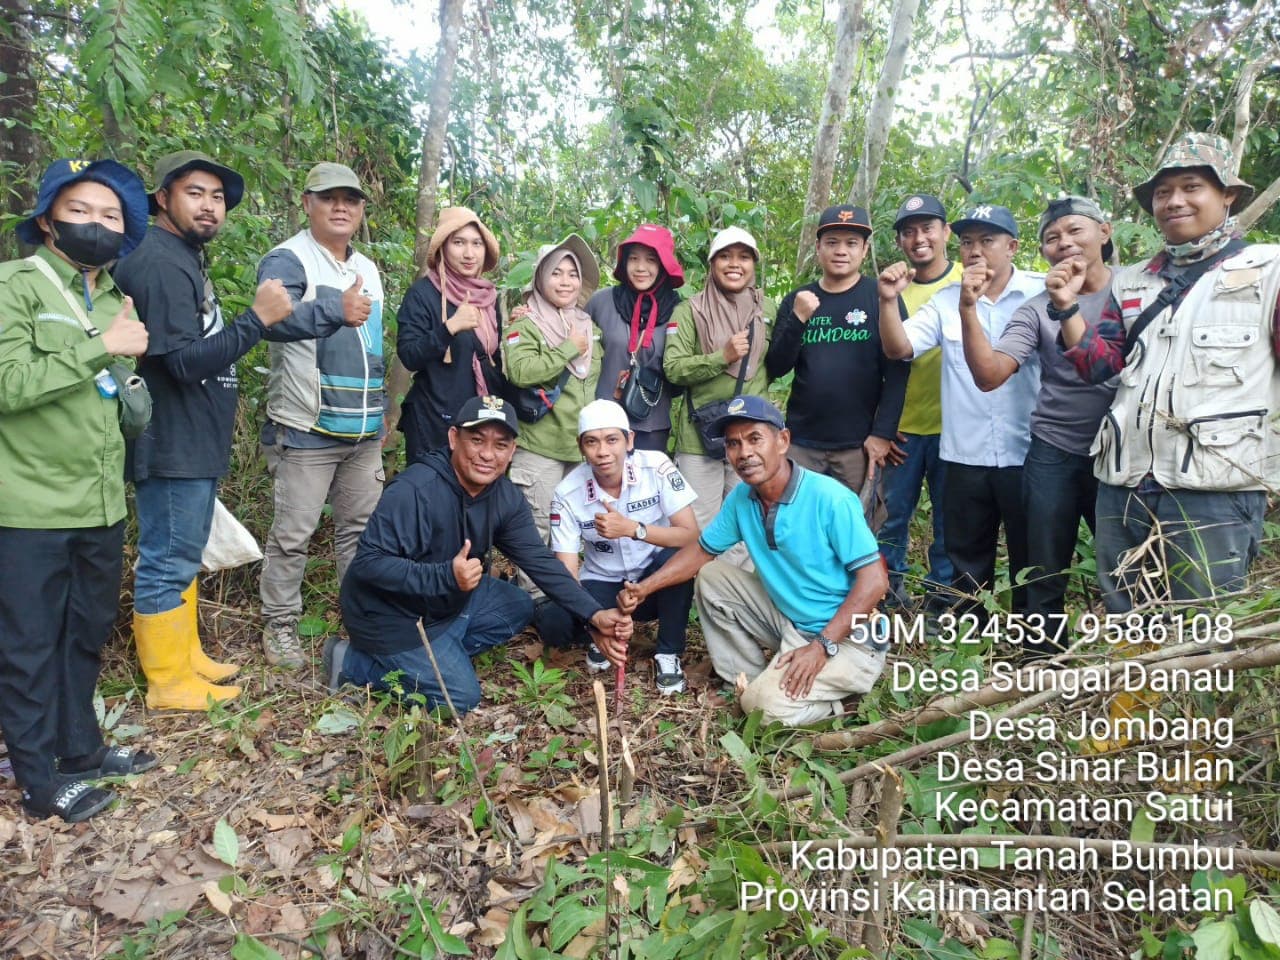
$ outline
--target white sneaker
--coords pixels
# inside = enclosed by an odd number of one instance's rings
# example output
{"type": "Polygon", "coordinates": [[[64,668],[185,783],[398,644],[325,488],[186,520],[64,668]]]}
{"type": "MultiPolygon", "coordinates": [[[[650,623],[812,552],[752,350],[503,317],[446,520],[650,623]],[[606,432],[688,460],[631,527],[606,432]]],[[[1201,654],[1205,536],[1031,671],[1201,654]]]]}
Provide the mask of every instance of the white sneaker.
{"type": "Polygon", "coordinates": [[[671,654],[656,654],[654,658],[655,662],[655,681],[658,692],[664,696],[683,692],[685,688],[685,681],[680,656],[671,654]]]}
{"type": "Polygon", "coordinates": [[[594,642],[590,642],[587,648],[586,661],[587,665],[590,672],[602,672],[611,668],[612,664],[594,642]]]}

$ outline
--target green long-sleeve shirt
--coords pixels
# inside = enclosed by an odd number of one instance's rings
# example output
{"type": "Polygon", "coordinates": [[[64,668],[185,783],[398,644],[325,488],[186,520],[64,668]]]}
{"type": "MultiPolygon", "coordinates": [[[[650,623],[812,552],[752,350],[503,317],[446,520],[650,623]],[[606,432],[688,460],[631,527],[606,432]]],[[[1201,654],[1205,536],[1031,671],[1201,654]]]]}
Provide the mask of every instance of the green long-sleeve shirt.
{"type": "MultiPolygon", "coordinates": [[[[17,260],[0,264],[0,526],[30,529],[71,529],[113,525],[125,516],[124,475],[124,442],[118,422],[118,400],[102,396],[93,378],[110,362],[100,336],[89,337],[60,292],[32,262],[17,260]]],[[[108,329],[122,305],[122,296],[105,269],[97,275],[89,318],[100,331],[108,329]]],[[[49,263],[75,299],[83,302],[83,282],[79,271],[44,247],[35,254],[49,263]]]]}
{"type": "MultiPolygon", "coordinates": [[[[699,341],[690,302],[686,299],[675,308],[668,329],[663,360],[664,371],[668,380],[680,388],[688,388],[684,408],[678,417],[673,414],[672,425],[676,435],[675,452],[705,455],[705,450],[689,418],[689,407],[696,408],[716,401],[729,399],[735,394],[736,378],[726,372],[727,365],[722,348],[705,354],[699,341]]],[[[776,304],[766,297],[763,304],[765,342],[762,346],[761,359],[752,377],[744,382],[741,392],[745,395],[765,396],[769,381],[765,367],[764,358],[776,313],[776,304]]]]}
{"type": "MultiPolygon", "coordinates": [[[[584,405],[594,399],[601,366],[601,346],[597,339],[593,346],[589,375],[584,380],[570,374],[562,392],[549,413],[536,423],[521,423],[517,445],[534,453],[567,463],[579,463],[582,458],[577,442],[578,415],[584,405]]],[[[556,384],[567,363],[577,355],[576,347],[568,340],[552,348],[532,319],[525,317],[508,326],[503,341],[503,367],[510,385],[522,388],[540,387],[550,391],[556,384]]],[[[598,331],[592,325],[591,336],[598,338],[598,331]]]]}

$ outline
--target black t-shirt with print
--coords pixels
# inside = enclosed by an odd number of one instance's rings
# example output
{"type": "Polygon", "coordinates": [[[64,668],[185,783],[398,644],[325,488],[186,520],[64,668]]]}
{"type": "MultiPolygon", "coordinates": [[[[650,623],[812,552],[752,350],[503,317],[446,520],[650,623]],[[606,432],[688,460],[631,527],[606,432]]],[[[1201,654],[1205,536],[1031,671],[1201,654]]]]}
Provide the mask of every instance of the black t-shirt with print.
{"type": "Polygon", "coordinates": [[[152,420],[143,436],[130,445],[127,474],[134,482],[154,477],[197,479],[222,477],[228,470],[238,396],[235,361],[262,338],[265,328],[252,309],[231,325],[224,325],[221,310],[202,269],[200,251],[166,229],[152,225],[141,244],[115,267],[112,275],[122,291],[133,298],[136,315],[148,329],[148,353],[138,362],[138,371],[147,384],[153,400],[152,420]]]}
{"type": "MultiPolygon", "coordinates": [[[[895,439],[910,368],[909,362],[887,360],[882,349],[879,328],[879,297],[876,281],[863,275],[853,287],[841,293],[826,293],[817,281],[790,293],[783,299],[765,364],[772,379],[795,369],[786,418],[794,444],[819,449],[843,449],[861,446],[867,435],[895,439]],[[791,310],[800,290],[808,290],[817,296],[820,304],[807,323],[800,323],[791,310]]],[[[906,316],[905,307],[900,303],[901,316],[906,316]]]]}

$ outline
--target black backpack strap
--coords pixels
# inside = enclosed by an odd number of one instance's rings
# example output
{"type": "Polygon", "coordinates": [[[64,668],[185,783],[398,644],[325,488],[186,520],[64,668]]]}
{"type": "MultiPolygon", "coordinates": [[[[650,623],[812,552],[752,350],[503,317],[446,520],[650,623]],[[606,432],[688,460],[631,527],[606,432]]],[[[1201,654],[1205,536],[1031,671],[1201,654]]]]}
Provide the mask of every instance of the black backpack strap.
{"type": "Polygon", "coordinates": [[[1217,256],[1195,264],[1175,278],[1162,289],[1154,301],[1145,308],[1126,332],[1124,347],[1124,356],[1127,361],[1139,338],[1152,321],[1170,305],[1176,310],[1186,292],[1209,270],[1247,245],[1241,240],[1237,238],[1230,241],[1217,256]]]}

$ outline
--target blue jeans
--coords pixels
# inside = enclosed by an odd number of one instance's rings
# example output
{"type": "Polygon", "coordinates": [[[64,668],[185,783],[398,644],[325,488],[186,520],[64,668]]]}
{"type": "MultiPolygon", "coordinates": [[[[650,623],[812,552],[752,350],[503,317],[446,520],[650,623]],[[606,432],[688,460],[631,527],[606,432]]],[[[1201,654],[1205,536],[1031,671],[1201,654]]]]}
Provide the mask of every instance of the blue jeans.
{"type": "Polygon", "coordinates": [[[917,507],[923,483],[927,479],[932,510],[933,540],[928,551],[929,572],[926,581],[930,589],[945,592],[954,578],[954,568],[947,554],[943,529],[943,501],[946,477],[946,464],[940,459],[940,435],[905,434],[905,442],[899,443],[907,452],[906,462],[885,470],[884,493],[888,515],[879,535],[880,547],[896,589],[900,589],[902,578],[908,567],[909,526],[917,507]]]}
{"type": "Polygon", "coordinates": [[[150,615],[171,611],[182,605],[181,595],[198,574],[204,548],[208,541],[216,496],[217,482],[215,478],[186,479],[153,477],[135,484],[135,496],[138,525],[138,560],[135,577],[134,604],[136,613],[150,615]]]}
{"type": "MultiPolygon", "coordinates": [[[[484,575],[461,612],[455,618],[428,631],[428,638],[449,698],[459,715],[467,713],[481,703],[482,693],[471,659],[476,654],[505,643],[525,628],[533,618],[533,600],[513,584],[484,575]]],[[[380,631],[383,640],[394,645],[405,644],[404,649],[393,653],[371,654],[358,648],[355,636],[343,660],[340,681],[381,690],[391,689],[385,678],[399,670],[403,675],[399,683],[405,693],[419,692],[425,697],[430,708],[449,706],[416,627],[417,620],[406,619],[380,631]]]]}
{"type": "Polygon", "coordinates": [[[1095,537],[1098,577],[1107,611],[1122,614],[1141,601],[1210,599],[1221,593],[1239,591],[1245,587],[1248,568],[1258,554],[1267,497],[1263,491],[1224,492],[1162,489],[1149,494],[1100,482],[1096,502],[1097,531],[1095,537]],[[1146,542],[1157,522],[1163,537],[1155,550],[1140,563],[1118,572],[1124,554],[1146,542]],[[1159,567],[1153,562],[1163,554],[1159,567]]]}
{"type": "Polygon", "coordinates": [[[1063,571],[1072,565],[1078,537],[1079,522],[1083,518],[1091,530],[1095,530],[1094,510],[1098,485],[1093,473],[1093,458],[1087,455],[1072,454],[1033,435],[1023,471],[1023,495],[1027,518],[1027,562],[1035,571],[1027,581],[1027,613],[1063,613],[1068,577],[1063,571]]]}

